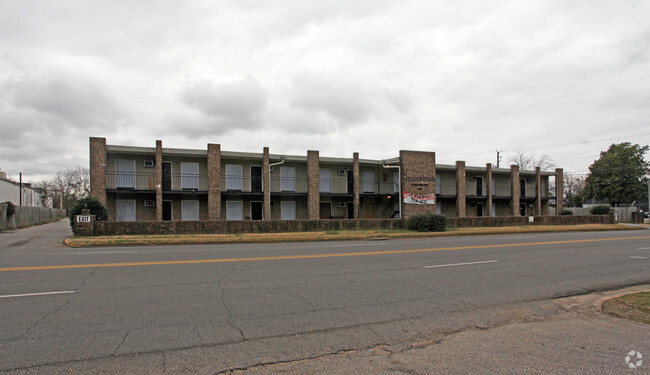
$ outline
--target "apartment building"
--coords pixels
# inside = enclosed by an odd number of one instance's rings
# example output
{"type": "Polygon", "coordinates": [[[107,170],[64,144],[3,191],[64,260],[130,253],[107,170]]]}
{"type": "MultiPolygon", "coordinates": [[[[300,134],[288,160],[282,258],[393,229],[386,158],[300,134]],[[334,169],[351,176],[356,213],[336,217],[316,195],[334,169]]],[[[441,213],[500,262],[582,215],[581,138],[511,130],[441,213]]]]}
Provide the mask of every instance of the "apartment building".
{"type": "Polygon", "coordinates": [[[418,213],[443,213],[449,216],[511,216],[548,214],[549,201],[554,195],[549,192],[549,177],[562,175],[561,168],[554,172],[520,171],[516,165],[509,168],[471,167],[460,161],[453,165],[436,164],[434,152],[401,151],[399,156],[381,160],[360,159],[357,152],[350,158],[321,157],[318,151],[308,151],[306,155],[271,154],[266,146],[261,153],[225,151],[217,144],[208,144],[204,150],[163,148],[162,141],[156,141],[155,147],[142,147],[107,145],[105,138],[90,137],[90,154],[91,196],[100,200],[109,210],[109,220],[124,221],[211,220],[271,220],[385,218],[408,217],[418,213]]]}

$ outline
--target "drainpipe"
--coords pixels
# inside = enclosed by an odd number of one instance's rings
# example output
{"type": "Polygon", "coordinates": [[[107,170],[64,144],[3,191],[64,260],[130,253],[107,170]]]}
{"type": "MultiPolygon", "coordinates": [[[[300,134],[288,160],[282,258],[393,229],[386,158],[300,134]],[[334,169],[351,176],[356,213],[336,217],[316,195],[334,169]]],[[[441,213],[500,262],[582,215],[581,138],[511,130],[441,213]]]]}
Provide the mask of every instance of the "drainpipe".
{"type": "MultiPolygon", "coordinates": [[[[281,155],[281,161],[279,162],[269,164],[269,184],[271,185],[270,178],[271,168],[276,165],[280,165],[284,163],[285,161],[286,156],[285,155],[281,155]]],[[[269,186],[269,190],[271,187],[271,186],[269,186]]]]}
{"type": "Polygon", "coordinates": [[[386,168],[397,168],[398,170],[398,174],[400,178],[398,182],[399,184],[399,195],[398,199],[399,207],[399,214],[400,220],[403,216],[402,209],[402,201],[401,180],[401,168],[399,165],[393,166],[390,165],[385,163],[385,160],[382,160],[383,167],[386,168]]]}

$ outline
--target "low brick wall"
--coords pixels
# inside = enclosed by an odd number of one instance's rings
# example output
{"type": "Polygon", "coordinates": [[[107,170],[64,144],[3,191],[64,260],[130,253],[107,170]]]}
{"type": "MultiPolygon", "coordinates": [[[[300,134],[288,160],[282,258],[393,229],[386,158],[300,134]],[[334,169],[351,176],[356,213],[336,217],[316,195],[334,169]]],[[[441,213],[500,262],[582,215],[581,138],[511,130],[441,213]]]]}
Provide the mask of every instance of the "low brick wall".
{"type": "MultiPolygon", "coordinates": [[[[156,222],[125,222],[103,221],[93,222],[93,227],[92,233],[97,236],[102,235],[133,235],[156,234],[212,234],[235,233],[269,233],[323,231],[373,229],[401,229],[405,227],[405,220],[399,219],[359,219],[357,220],[326,220],[258,221],[178,221],[156,222]]],[[[604,223],[613,223],[613,218],[608,215],[586,215],[582,216],[535,216],[531,223],[528,217],[485,217],[463,218],[450,218],[449,227],[491,227],[521,225],[562,225],[604,223]]]]}

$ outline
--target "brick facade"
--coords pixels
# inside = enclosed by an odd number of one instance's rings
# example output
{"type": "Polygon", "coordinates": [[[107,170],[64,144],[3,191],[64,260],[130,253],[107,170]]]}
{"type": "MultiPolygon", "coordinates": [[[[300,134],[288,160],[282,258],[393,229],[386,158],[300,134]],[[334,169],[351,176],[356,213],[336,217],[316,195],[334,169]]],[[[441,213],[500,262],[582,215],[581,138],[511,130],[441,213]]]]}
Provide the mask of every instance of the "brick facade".
{"type": "MultiPolygon", "coordinates": [[[[400,158],[402,165],[401,172],[402,192],[424,195],[436,194],[436,179],[435,156],[435,152],[404,151],[400,151],[400,158]]],[[[406,219],[417,214],[435,213],[436,209],[435,204],[406,204],[402,203],[403,217],[406,219]]]]}

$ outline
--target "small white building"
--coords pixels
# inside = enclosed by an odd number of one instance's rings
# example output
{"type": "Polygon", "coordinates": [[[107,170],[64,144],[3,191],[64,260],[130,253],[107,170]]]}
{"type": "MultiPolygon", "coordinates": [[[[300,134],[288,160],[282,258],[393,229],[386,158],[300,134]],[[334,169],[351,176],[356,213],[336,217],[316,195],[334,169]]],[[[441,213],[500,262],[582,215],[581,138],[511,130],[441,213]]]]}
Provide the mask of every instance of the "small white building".
{"type": "Polygon", "coordinates": [[[10,201],[15,205],[21,205],[21,189],[22,191],[22,206],[43,207],[51,207],[44,200],[41,195],[37,190],[32,188],[30,183],[22,183],[22,188],[20,183],[7,178],[6,173],[4,172],[0,172],[0,202],[10,201]]]}

